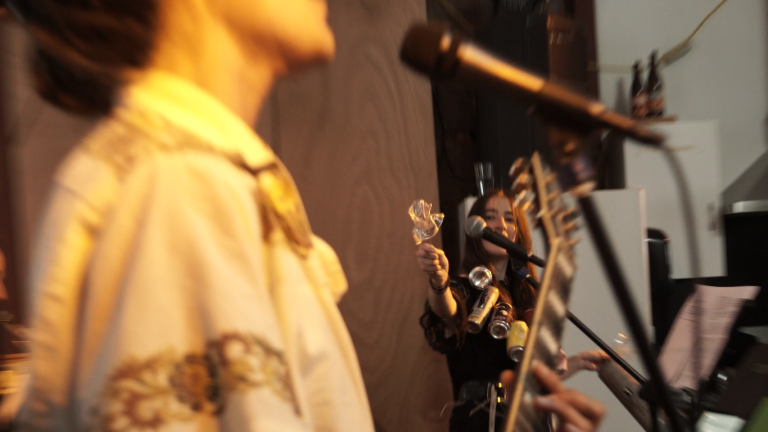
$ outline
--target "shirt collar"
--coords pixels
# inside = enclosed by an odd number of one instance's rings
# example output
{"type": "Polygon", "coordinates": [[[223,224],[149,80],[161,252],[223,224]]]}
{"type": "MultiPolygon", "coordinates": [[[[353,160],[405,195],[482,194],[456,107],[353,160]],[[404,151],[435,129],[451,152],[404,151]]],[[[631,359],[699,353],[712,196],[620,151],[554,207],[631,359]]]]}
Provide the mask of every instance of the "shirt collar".
{"type": "Polygon", "coordinates": [[[142,73],[141,77],[126,88],[122,96],[122,105],[147,111],[162,117],[171,123],[194,135],[212,146],[214,150],[227,154],[239,156],[248,167],[255,170],[274,162],[276,158],[273,152],[256,134],[252,128],[217,99],[193,83],[173,74],[155,69],[151,69],[142,73]]]}

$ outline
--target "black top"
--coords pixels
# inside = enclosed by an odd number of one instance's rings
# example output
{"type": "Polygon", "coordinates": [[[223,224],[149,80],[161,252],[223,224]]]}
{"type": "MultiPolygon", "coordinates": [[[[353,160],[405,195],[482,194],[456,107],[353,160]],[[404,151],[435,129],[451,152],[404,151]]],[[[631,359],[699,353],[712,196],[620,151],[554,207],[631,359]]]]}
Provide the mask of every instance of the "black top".
{"type": "MultiPolygon", "coordinates": [[[[458,308],[456,319],[456,325],[459,331],[448,338],[445,337],[446,324],[432,311],[427,301],[425,312],[420,320],[427,339],[433,349],[446,355],[453,387],[454,401],[458,398],[458,391],[465,382],[476,380],[498,382],[501,371],[509,369],[516,369],[517,363],[508,358],[506,354],[506,339],[496,340],[487,332],[487,324],[480,333],[474,334],[466,331],[467,316],[482,291],[473,287],[467,278],[461,277],[450,282],[451,291],[457,302],[458,308]]],[[[501,289],[506,289],[503,283],[499,283],[501,289]]]]}

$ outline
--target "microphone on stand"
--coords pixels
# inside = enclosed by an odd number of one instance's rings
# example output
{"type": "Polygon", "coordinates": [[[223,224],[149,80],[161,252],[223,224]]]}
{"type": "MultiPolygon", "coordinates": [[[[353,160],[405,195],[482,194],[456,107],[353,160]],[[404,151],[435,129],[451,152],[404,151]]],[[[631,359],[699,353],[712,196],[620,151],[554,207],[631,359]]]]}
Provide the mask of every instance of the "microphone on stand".
{"type": "Polygon", "coordinates": [[[506,250],[509,255],[514,258],[524,262],[530,262],[540,267],[545,267],[546,264],[544,260],[534,255],[521,246],[513,242],[503,235],[499,234],[488,228],[483,218],[474,214],[468,218],[465,224],[465,231],[468,236],[475,238],[481,238],[506,250]]]}
{"type": "Polygon", "coordinates": [[[527,268],[523,265],[512,259],[512,267],[516,277],[521,281],[528,282],[534,289],[538,290],[540,286],[539,282],[533,278],[527,268]]]}
{"type": "Polygon", "coordinates": [[[460,35],[448,31],[446,27],[438,24],[418,24],[411,27],[406,34],[401,47],[400,56],[402,61],[417,71],[435,78],[458,78],[473,81],[509,95],[513,98],[534,106],[549,117],[568,123],[595,128],[607,128],[619,131],[641,142],[659,146],[664,140],[663,136],[641,126],[633,120],[608,109],[602,103],[585,97],[515,66],[497,57],[468,41],[463,41],[460,35]]]}

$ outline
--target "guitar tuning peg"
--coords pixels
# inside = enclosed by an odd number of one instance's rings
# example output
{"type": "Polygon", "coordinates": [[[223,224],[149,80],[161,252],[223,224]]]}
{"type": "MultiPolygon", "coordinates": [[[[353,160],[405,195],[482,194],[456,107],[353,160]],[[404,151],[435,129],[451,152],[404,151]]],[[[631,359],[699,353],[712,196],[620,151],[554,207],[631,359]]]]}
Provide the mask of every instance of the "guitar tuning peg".
{"type": "Polygon", "coordinates": [[[530,190],[526,190],[518,194],[514,202],[514,206],[521,208],[525,212],[529,213],[533,212],[536,207],[536,198],[534,193],[530,192],[530,190]]]}
{"type": "Polygon", "coordinates": [[[519,194],[531,189],[533,180],[528,172],[521,172],[514,181],[511,187],[511,190],[514,196],[515,195],[519,194]]]}
{"type": "Polygon", "coordinates": [[[559,197],[560,199],[561,194],[559,191],[555,191],[553,192],[548,194],[547,197],[547,201],[550,202],[555,202],[559,197]]]}
{"type": "Polygon", "coordinates": [[[510,179],[514,179],[521,175],[521,174],[526,173],[526,175],[529,170],[529,162],[527,158],[522,158],[522,157],[515,160],[515,161],[510,168],[508,175],[510,179]]]}
{"type": "MultiPolygon", "coordinates": [[[[535,194],[528,192],[527,194],[528,200],[519,202],[519,208],[524,211],[528,221],[530,228],[538,226],[539,222],[539,218],[541,213],[535,198],[535,194]]],[[[515,205],[518,205],[517,200],[515,205]]]]}
{"type": "Polygon", "coordinates": [[[564,222],[571,222],[575,220],[580,216],[577,209],[575,207],[572,207],[568,208],[563,212],[562,217],[564,222]]]}
{"type": "Polygon", "coordinates": [[[528,198],[528,191],[525,190],[515,195],[515,199],[513,203],[513,206],[517,207],[521,207],[521,208],[530,201],[528,198]]]}

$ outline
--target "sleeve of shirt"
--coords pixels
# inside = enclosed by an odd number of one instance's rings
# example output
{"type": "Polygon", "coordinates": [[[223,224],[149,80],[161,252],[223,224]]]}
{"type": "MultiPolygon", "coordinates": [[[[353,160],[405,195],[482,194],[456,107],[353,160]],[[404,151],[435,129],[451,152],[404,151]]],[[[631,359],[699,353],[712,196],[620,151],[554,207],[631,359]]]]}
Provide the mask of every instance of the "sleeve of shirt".
{"type": "Polygon", "coordinates": [[[456,330],[448,332],[448,328],[445,321],[432,311],[428,300],[425,305],[425,310],[420,319],[420,323],[424,332],[428,343],[434,350],[442,354],[447,354],[458,348],[463,341],[466,333],[467,312],[466,301],[466,291],[459,281],[455,280],[450,280],[450,286],[451,292],[457,305],[457,311],[453,319],[454,321],[452,328],[456,330]],[[447,338],[446,334],[451,334],[447,338]]]}
{"type": "Polygon", "coordinates": [[[93,245],[92,233],[99,222],[99,215],[95,208],[63,184],[55,184],[38,235],[31,267],[28,295],[28,313],[32,329],[31,377],[28,389],[28,398],[20,415],[29,421],[30,430],[52,430],[69,431],[69,414],[67,407],[69,402],[76,342],[76,334],[82,283],[93,245]]]}
{"type": "MultiPolygon", "coordinates": [[[[63,350],[73,345],[76,359],[60,372],[76,378],[69,380],[73,417],[99,430],[156,430],[166,432],[201,430],[221,431],[306,430],[310,428],[302,418],[270,292],[269,255],[262,234],[261,222],[254,199],[255,179],[223,158],[199,152],[182,152],[159,155],[137,167],[125,180],[118,197],[94,243],[85,278],[81,307],[71,306],[79,323],[78,340],[57,344],[63,350]]],[[[45,389],[42,385],[36,395],[40,399],[45,389]]]]}

